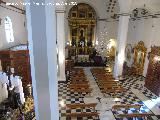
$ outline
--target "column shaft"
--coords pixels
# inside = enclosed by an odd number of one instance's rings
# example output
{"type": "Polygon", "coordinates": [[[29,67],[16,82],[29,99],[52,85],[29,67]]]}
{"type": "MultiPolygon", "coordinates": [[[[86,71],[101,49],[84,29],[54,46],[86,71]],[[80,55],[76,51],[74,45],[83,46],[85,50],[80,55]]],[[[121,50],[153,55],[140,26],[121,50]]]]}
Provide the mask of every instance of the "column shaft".
{"type": "MultiPolygon", "coordinates": [[[[57,63],[56,48],[56,25],[55,14],[55,10],[54,6],[43,6],[42,3],[46,4],[46,2],[52,2],[52,0],[42,0],[41,2],[37,1],[41,4],[39,5],[40,6],[31,4],[26,6],[27,25],[28,33],[29,45],[30,59],[31,67],[32,83],[33,89],[34,101],[36,116],[36,120],[59,120],[58,99],[58,92],[57,75],[57,71],[56,67],[57,63]]],[[[34,1],[28,0],[26,0],[26,2],[31,3],[34,1]]]]}
{"type": "Polygon", "coordinates": [[[64,27],[65,23],[64,25],[65,15],[65,11],[63,10],[58,10],[56,11],[57,21],[57,37],[58,51],[59,55],[58,53],[58,60],[59,72],[58,77],[59,81],[64,81],[66,80],[65,75],[65,25],[64,27]]]}
{"type": "Polygon", "coordinates": [[[117,44],[117,50],[115,60],[114,75],[115,77],[119,77],[117,76],[122,75],[123,67],[123,65],[125,57],[125,50],[127,39],[128,29],[128,25],[130,16],[120,16],[119,21],[118,33],[117,44]]]}

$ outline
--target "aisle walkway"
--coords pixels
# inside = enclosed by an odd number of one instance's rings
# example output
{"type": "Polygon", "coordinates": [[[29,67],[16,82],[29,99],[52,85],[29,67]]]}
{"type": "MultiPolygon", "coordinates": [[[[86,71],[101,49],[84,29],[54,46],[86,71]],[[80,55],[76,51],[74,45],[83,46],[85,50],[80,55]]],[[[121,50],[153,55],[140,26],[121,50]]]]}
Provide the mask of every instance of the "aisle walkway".
{"type": "Polygon", "coordinates": [[[99,113],[100,111],[100,120],[115,120],[115,118],[111,110],[111,107],[114,103],[114,99],[112,98],[104,98],[104,97],[99,88],[90,70],[90,68],[86,68],[84,69],[87,79],[89,80],[90,86],[92,89],[91,97],[84,97],[84,103],[90,103],[94,102],[98,103],[96,108],[98,111],[99,113]]]}

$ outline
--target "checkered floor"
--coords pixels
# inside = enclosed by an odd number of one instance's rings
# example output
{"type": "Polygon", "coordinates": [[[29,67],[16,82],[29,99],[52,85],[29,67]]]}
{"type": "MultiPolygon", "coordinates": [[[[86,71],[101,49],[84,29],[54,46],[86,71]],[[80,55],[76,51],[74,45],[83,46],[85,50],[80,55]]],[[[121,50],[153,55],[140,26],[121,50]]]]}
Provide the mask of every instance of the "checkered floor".
{"type": "MultiPolygon", "coordinates": [[[[144,79],[143,77],[139,77],[129,76],[131,77],[126,76],[125,78],[126,79],[120,82],[120,83],[123,87],[127,89],[128,90],[124,93],[122,93],[115,96],[122,99],[122,101],[121,102],[117,102],[117,103],[122,104],[141,104],[143,105],[140,110],[142,113],[147,112],[152,113],[153,115],[152,111],[151,111],[144,105],[143,101],[142,101],[129,89],[133,88],[138,90],[142,92],[149,100],[158,98],[157,97],[156,95],[155,95],[147,89],[148,88],[143,87],[144,83],[144,79]]],[[[65,83],[60,82],[58,86],[59,88],[59,103],[60,103],[64,102],[64,104],[79,103],[84,103],[83,97],[86,96],[86,93],[79,94],[79,93],[74,92],[70,92],[68,86],[70,83],[71,82],[65,83]]],[[[66,113],[76,112],[80,112],[80,110],[79,109],[73,110],[68,110],[65,108],[64,108],[59,104],[59,110],[60,120],[66,120],[66,113]]],[[[116,114],[124,113],[124,111],[123,109],[116,112],[112,111],[116,120],[121,120],[118,118],[116,118],[116,114]]],[[[160,115],[158,116],[155,115],[147,119],[151,120],[160,120],[160,115]]],[[[95,120],[94,118],[77,118],[77,120],[95,120]]],[[[135,111],[135,109],[130,109],[129,113],[134,113],[135,111]]],[[[89,109],[87,109],[83,111],[86,112],[90,112],[93,110],[89,109]]],[[[70,120],[70,118],[67,118],[67,120],[70,120]]],[[[140,117],[138,120],[142,120],[140,117]]],[[[99,119],[95,119],[97,120],[99,119]]]]}

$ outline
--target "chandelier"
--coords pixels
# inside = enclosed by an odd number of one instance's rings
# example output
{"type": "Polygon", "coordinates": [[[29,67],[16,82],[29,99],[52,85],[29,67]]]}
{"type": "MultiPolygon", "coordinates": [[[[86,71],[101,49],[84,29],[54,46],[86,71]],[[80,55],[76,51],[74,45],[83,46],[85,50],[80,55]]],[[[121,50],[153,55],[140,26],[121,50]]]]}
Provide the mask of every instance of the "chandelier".
{"type": "Polygon", "coordinates": [[[110,48],[109,44],[110,42],[108,37],[108,33],[107,32],[105,28],[103,32],[100,32],[100,34],[96,41],[95,46],[95,48],[100,55],[106,57],[108,52],[109,52],[110,48]]]}

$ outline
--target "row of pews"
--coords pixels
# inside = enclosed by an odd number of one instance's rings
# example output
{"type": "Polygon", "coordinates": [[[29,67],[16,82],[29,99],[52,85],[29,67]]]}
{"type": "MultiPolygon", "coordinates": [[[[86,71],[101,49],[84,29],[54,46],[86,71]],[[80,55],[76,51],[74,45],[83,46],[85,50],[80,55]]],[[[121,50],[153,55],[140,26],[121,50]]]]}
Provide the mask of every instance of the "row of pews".
{"type": "Polygon", "coordinates": [[[105,97],[105,94],[113,95],[111,94],[115,95],[114,96],[119,93],[125,92],[127,90],[125,89],[119,84],[119,80],[115,80],[112,74],[108,72],[107,72],[102,68],[92,68],[91,71],[96,80],[99,87],[101,91],[104,95],[105,97]]]}
{"type": "MultiPolygon", "coordinates": [[[[104,93],[104,97],[106,93],[107,94],[110,94],[110,96],[113,92],[114,97],[116,94],[123,93],[127,90],[124,88],[123,88],[119,82],[119,80],[115,80],[112,74],[106,71],[105,69],[101,68],[92,68],[91,71],[93,75],[96,80],[99,87],[102,93],[104,93]]],[[[145,120],[146,119],[150,116],[154,115],[153,114],[147,113],[141,113],[141,111],[140,110],[143,105],[137,104],[119,104],[121,105],[116,104],[112,106],[112,110],[116,117],[117,118],[130,118],[132,119],[141,118],[145,120]],[[131,109],[133,109],[137,112],[133,113],[129,113],[130,108],[131,109]],[[119,114],[118,111],[119,110],[126,111],[122,114],[119,114]]]]}
{"type": "Polygon", "coordinates": [[[92,90],[89,85],[89,81],[87,79],[83,69],[81,68],[74,68],[72,71],[70,79],[70,83],[69,87],[72,92],[87,93],[89,93],[90,94],[92,90]]]}
{"type": "MultiPolygon", "coordinates": [[[[71,92],[77,92],[82,96],[79,96],[83,98],[82,93],[89,94],[91,93],[92,89],[90,88],[89,81],[88,81],[83,69],[81,68],[75,68],[73,69],[72,69],[70,77],[70,82],[69,86],[68,86],[71,92]]],[[[66,115],[67,119],[74,118],[75,118],[82,117],[80,118],[87,117],[91,117],[95,119],[99,118],[99,113],[97,112],[95,108],[97,104],[98,103],[87,103],[89,104],[81,103],[73,103],[71,104],[67,104],[66,107],[67,110],[71,110],[72,111],[74,109],[80,109],[80,112],[76,112],[66,113],[66,115]],[[90,112],[87,112],[84,110],[89,109],[90,109],[90,112]]]]}

